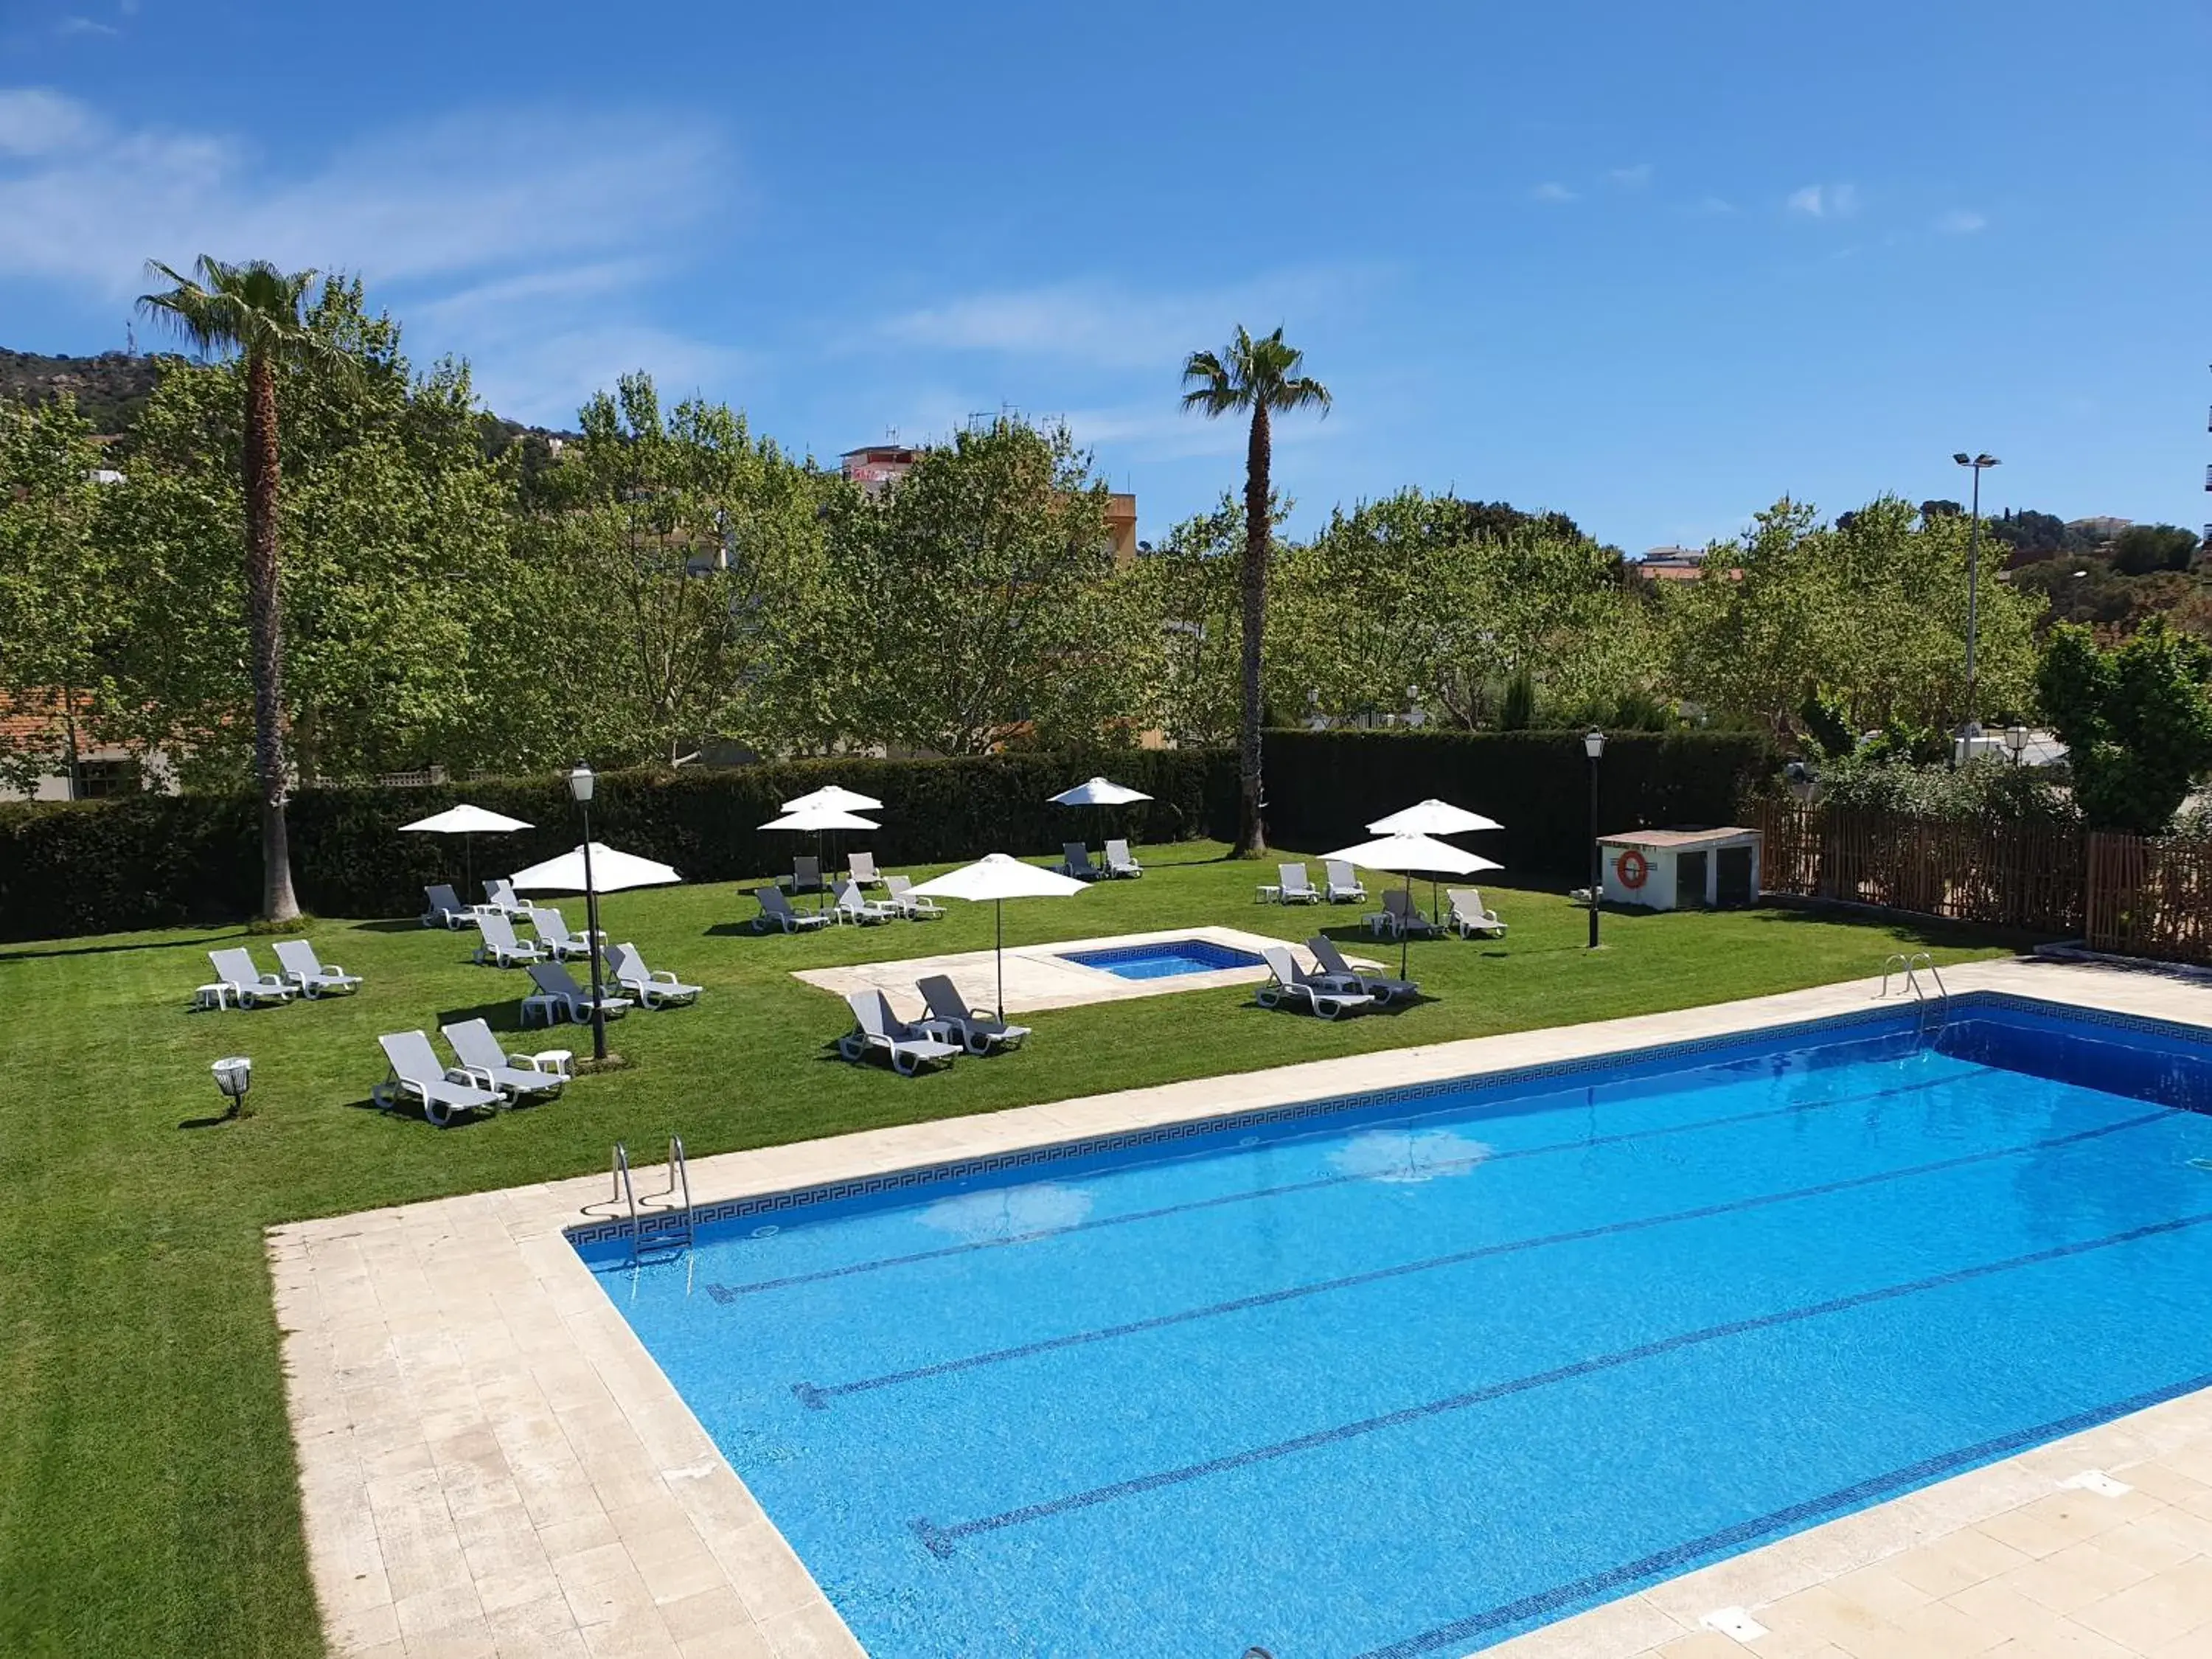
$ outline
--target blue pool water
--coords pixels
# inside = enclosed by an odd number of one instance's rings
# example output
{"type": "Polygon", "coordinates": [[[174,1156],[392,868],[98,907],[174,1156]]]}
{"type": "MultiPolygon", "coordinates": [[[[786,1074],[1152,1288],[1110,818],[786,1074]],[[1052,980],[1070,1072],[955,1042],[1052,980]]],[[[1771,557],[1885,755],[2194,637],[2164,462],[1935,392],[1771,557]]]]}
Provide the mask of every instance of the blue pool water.
{"type": "Polygon", "coordinates": [[[1149,980],[1231,969],[1262,966],[1263,958],[1251,952],[1201,939],[1188,939],[1059,953],[1065,961],[1099,969],[1127,979],[1149,980]]]}
{"type": "Polygon", "coordinates": [[[757,1213],[704,1228],[689,1255],[633,1268],[623,1243],[580,1243],[612,1298],[870,1651],[880,1658],[1130,1654],[1235,1659],[1256,1644],[1281,1659],[1448,1659],[1683,1571],[2212,1382],[2212,1064],[2203,1044],[2161,1029],[2074,1020],[2014,1000],[1963,998],[1932,1044],[1891,1017],[1542,1075],[1428,1090],[956,1180],[757,1213]]]}

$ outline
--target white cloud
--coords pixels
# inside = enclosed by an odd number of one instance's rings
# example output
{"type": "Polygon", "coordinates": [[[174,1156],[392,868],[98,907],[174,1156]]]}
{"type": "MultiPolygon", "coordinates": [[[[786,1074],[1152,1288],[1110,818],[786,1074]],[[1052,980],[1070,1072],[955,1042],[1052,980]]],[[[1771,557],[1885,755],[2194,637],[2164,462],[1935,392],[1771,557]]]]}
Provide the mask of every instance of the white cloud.
{"type": "Polygon", "coordinates": [[[1559,182],[1547,180],[1536,185],[1529,192],[1531,198],[1539,202],[1551,204],[1564,204],[1578,200],[1577,194],[1559,182]]]}
{"type": "Polygon", "coordinates": [[[1360,278],[1354,270],[1324,270],[1283,273],[1238,285],[1181,294],[1143,295],[1098,282],[1079,282],[967,296],[892,317],[873,331],[874,339],[925,349],[1064,359],[1106,368],[1158,369],[1162,363],[1172,365],[1194,349],[1218,345],[1239,321],[1257,334],[1285,323],[1295,341],[1300,319],[1334,308],[1360,278]]]}
{"type": "Polygon", "coordinates": [[[64,37],[90,35],[109,37],[118,35],[121,32],[114,26],[78,15],[71,15],[64,17],[55,25],[55,33],[64,37]]]}
{"type": "Polygon", "coordinates": [[[1723,216],[1733,214],[1737,210],[1733,204],[1725,198],[1714,194],[1706,194],[1695,204],[1694,212],[1711,216],[1723,216]]]}
{"type": "Polygon", "coordinates": [[[1856,186],[1847,182],[1831,185],[1811,185],[1793,192],[1787,198],[1785,205],[1789,210],[1814,218],[1844,218],[1853,216],[1859,208],[1859,196],[1856,186]]]}
{"type": "Polygon", "coordinates": [[[70,149],[85,142],[95,126],[88,111],[72,99],[44,88],[0,88],[0,159],[35,156],[70,149]]]}
{"type": "Polygon", "coordinates": [[[641,137],[635,123],[523,115],[457,117],[371,137],[326,156],[302,175],[280,177],[240,143],[220,134],[119,128],[82,104],[50,92],[0,89],[0,276],[41,277],[125,295],[138,287],[147,257],[180,265],[204,250],[227,258],[265,257],[283,264],[360,271],[374,283],[489,272],[629,244],[699,216],[728,191],[720,182],[720,146],[705,129],[665,126],[641,137]]]}
{"type": "Polygon", "coordinates": [[[1650,183],[1656,170],[1652,163],[1644,162],[1631,166],[1609,169],[1607,174],[1607,179],[1615,185],[1631,188],[1639,188],[1650,183]]]}
{"type": "Polygon", "coordinates": [[[1985,228],[1989,222],[1985,215],[1969,210],[1957,209],[1946,212],[1936,221],[1936,228],[1943,234],[1959,235],[1976,234],[1985,228]]]}

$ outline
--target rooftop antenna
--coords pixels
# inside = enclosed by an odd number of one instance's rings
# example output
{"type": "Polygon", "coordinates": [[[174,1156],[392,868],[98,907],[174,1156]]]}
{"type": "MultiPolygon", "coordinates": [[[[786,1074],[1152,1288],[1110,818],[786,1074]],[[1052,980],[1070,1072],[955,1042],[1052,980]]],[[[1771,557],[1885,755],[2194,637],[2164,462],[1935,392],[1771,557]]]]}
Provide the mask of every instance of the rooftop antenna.
{"type": "Polygon", "coordinates": [[[132,357],[137,356],[135,338],[135,324],[131,319],[126,319],[126,355],[132,357]]]}

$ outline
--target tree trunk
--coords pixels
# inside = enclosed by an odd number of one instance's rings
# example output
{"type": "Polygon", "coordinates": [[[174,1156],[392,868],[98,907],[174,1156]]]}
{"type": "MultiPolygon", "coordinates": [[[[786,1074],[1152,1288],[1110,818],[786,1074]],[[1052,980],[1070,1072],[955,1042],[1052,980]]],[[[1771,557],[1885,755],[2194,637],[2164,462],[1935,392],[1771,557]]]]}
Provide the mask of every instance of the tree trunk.
{"type": "Polygon", "coordinates": [[[267,357],[257,354],[248,357],[244,476],[247,528],[246,587],[254,697],[254,744],[264,859],[263,915],[274,921],[291,921],[301,913],[294,891],[286,819],[287,771],[282,707],[282,643],[277,531],[280,465],[275,374],[267,357]]]}
{"type": "Polygon", "coordinates": [[[1240,733],[1240,805],[1237,837],[1232,856],[1259,858],[1267,851],[1262,812],[1261,684],[1268,556],[1271,531],[1270,495],[1271,446],[1270,416],[1264,402],[1255,402],[1248,451],[1248,473],[1245,495],[1246,545],[1241,572],[1242,623],[1242,704],[1240,733]]]}

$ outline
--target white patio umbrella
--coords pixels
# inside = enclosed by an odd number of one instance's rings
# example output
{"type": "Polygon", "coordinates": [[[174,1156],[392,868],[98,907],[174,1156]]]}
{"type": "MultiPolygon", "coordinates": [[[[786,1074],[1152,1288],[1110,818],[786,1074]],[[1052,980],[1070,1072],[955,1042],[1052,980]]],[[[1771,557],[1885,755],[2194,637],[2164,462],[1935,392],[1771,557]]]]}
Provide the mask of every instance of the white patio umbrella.
{"type": "MultiPolygon", "coordinates": [[[[825,860],[825,840],[828,830],[856,829],[874,830],[881,825],[841,805],[818,804],[795,807],[787,802],[785,816],[757,826],[764,830],[816,833],[817,839],[817,863],[825,860]]],[[[816,794],[826,794],[836,790],[835,785],[816,794]]],[[[828,884],[825,875],[822,886],[825,896],[828,884]]],[[[822,908],[824,899],[817,898],[817,908],[822,908]]]]}
{"type": "Polygon", "coordinates": [[[1365,827],[1379,835],[1403,833],[1435,836],[1502,829],[1503,825],[1496,820],[1432,797],[1370,823],[1365,827]]]}
{"type": "Polygon", "coordinates": [[[472,888],[472,837],[474,833],[505,833],[532,828],[531,823],[464,802],[445,811],[400,826],[400,832],[463,836],[465,843],[465,894],[472,888]]]}
{"type": "Polygon", "coordinates": [[[914,896],[994,902],[998,1018],[1004,1020],[1003,973],[1003,902],[1009,898],[1072,896],[1087,890],[1084,882],[996,852],[975,863],[913,887],[914,896]]]}
{"type": "Polygon", "coordinates": [[[1048,798],[1050,803],[1070,806],[1106,806],[1127,805],[1152,799],[1149,794],[1095,775],[1085,782],[1048,798]]]}
{"type": "MultiPolygon", "coordinates": [[[[1497,862],[1425,835],[1398,832],[1331,853],[1324,856],[1372,870],[1405,874],[1406,890],[1410,905],[1410,881],[1412,874],[1465,874],[1504,867],[1497,862]]],[[[1410,935],[1401,933],[1401,977],[1405,977],[1410,935]]]]}
{"type": "Polygon", "coordinates": [[[882,801],[832,784],[781,804],[786,813],[819,808],[848,811],[881,811],[884,805],[882,801]]]}
{"type": "MultiPolygon", "coordinates": [[[[1401,833],[1438,836],[1503,829],[1501,823],[1433,797],[1367,824],[1368,830],[1379,835],[1401,833]]],[[[1432,878],[1431,911],[1435,911],[1438,902],[1432,878]]]]}
{"type": "Polygon", "coordinates": [[[681,883],[681,874],[668,865],[628,854],[593,842],[513,874],[508,879],[519,891],[551,891],[603,894],[646,886],[681,883]]]}

